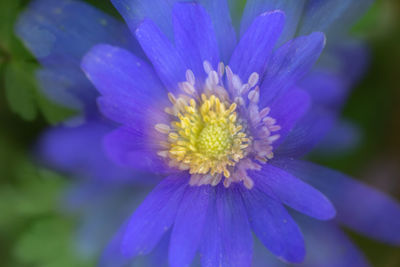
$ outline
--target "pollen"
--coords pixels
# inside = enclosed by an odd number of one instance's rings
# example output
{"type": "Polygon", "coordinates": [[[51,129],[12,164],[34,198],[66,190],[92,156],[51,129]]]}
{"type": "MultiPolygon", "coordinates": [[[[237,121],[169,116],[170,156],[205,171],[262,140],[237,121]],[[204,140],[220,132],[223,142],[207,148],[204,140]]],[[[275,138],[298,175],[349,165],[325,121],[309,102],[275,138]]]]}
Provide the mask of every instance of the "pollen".
{"type": "Polygon", "coordinates": [[[184,97],[176,98],[170,93],[169,98],[173,105],[167,112],[173,114],[176,119],[171,122],[171,125],[157,124],[155,128],[160,132],[166,134],[168,138],[167,146],[168,150],[160,151],[159,154],[169,159],[170,165],[179,167],[180,169],[187,170],[192,174],[209,174],[213,176],[224,175],[226,178],[230,177],[229,167],[234,165],[246,156],[248,148],[251,142],[238,119],[236,109],[237,107],[236,103],[229,104],[214,95],[207,97],[204,93],[197,99],[184,97]]]}
{"type": "Polygon", "coordinates": [[[188,69],[186,73],[186,80],[177,84],[179,90],[173,90],[177,97],[173,93],[168,93],[169,104],[163,110],[169,115],[163,118],[164,123],[155,124],[155,130],[161,134],[155,135],[155,140],[159,140],[158,156],[162,157],[171,168],[178,169],[190,173],[189,185],[194,186],[210,185],[215,186],[221,183],[228,188],[232,183],[242,183],[247,189],[251,189],[254,185],[252,178],[247,174],[249,170],[260,170],[262,165],[266,163],[274,157],[274,142],[279,139],[280,127],[275,119],[270,116],[271,109],[267,107],[259,108],[260,90],[258,85],[260,75],[255,72],[250,75],[247,81],[243,83],[239,76],[233,73],[230,67],[220,62],[215,70],[209,61],[203,61],[203,67],[206,74],[206,79],[196,79],[192,70],[188,69]]]}

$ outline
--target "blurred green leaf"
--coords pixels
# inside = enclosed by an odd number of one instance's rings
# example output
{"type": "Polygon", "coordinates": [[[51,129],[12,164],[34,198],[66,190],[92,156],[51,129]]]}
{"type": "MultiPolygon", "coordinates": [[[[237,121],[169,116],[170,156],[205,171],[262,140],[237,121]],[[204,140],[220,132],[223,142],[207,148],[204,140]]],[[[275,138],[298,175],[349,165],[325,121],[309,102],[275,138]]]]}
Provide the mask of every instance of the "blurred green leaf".
{"type": "Polygon", "coordinates": [[[33,76],[34,65],[22,62],[12,62],[6,66],[5,75],[5,86],[7,99],[9,104],[12,111],[18,114],[23,118],[27,120],[32,120],[36,117],[37,113],[37,109],[35,101],[36,82],[33,76]]]}
{"type": "Polygon", "coordinates": [[[37,66],[33,58],[14,34],[14,25],[21,7],[21,0],[5,1],[0,2],[0,66],[4,65],[4,84],[7,100],[12,111],[19,115],[24,119],[30,121],[34,120],[40,112],[50,124],[55,124],[60,122],[73,115],[73,111],[57,105],[46,98],[38,89],[35,78],[35,70],[37,66]]]}
{"type": "Polygon", "coordinates": [[[5,75],[5,86],[7,99],[12,111],[18,114],[23,118],[30,121],[36,118],[39,110],[50,124],[55,124],[64,120],[74,114],[72,110],[56,105],[39,92],[34,75],[36,65],[34,64],[23,62],[17,62],[13,61],[6,66],[5,75]]]}
{"type": "Polygon", "coordinates": [[[93,266],[78,257],[73,245],[73,224],[64,218],[53,216],[51,217],[35,221],[26,231],[18,241],[17,241],[14,252],[16,258],[23,263],[43,267],[76,267],[93,266]]]}
{"type": "Polygon", "coordinates": [[[14,226],[19,223],[23,222],[26,218],[33,217],[44,216],[53,212],[58,209],[60,195],[65,182],[61,176],[53,172],[46,170],[40,170],[31,163],[25,160],[21,160],[14,165],[19,167],[15,171],[15,184],[11,185],[12,184],[3,185],[0,191],[0,210],[2,211],[0,214],[0,225],[2,229],[7,229],[14,226]]]}
{"type": "Polygon", "coordinates": [[[383,1],[378,0],[374,2],[374,3],[368,11],[352,28],[352,33],[356,35],[364,35],[370,33],[371,31],[377,23],[382,12],[382,5],[383,1]]]}
{"type": "Polygon", "coordinates": [[[76,111],[65,108],[54,103],[49,100],[42,94],[38,92],[36,96],[37,98],[37,102],[39,106],[41,112],[45,118],[48,123],[53,124],[53,125],[63,121],[68,118],[74,115],[75,115],[76,111]]]}
{"type": "Polygon", "coordinates": [[[4,49],[5,50],[10,50],[11,45],[13,37],[13,28],[15,17],[16,17],[19,10],[20,4],[20,0],[13,0],[11,1],[4,0],[0,1],[0,48],[4,49]]]}

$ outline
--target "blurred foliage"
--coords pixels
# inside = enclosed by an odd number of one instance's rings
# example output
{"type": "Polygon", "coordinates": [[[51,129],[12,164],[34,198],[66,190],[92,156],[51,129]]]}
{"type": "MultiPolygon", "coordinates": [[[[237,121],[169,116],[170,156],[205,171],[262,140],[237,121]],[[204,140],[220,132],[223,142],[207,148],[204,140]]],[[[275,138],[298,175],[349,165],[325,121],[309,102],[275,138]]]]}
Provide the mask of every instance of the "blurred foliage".
{"type": "Polygon", "coordinates": [[[28,266],[67,267],[72,266],[82,267],[93,265],[79,257],[74,245],[75,219],[64,215],[60,209],[60,203],[67,180],[55,173],[38,167],[31,161],[24,150],[18,148],[13,141],[5,136],[0,137],[0,170],[2,170],[0,193],[0,247],[1,267],[28,266]]]}
{"type": "MultiPolygon", "coordinates": [[[[39,92],[35,79],[35,71],[39,65],[13,34],[15,19],[28,0],[0,0],[0,7],[0,240],[0,250],[1,266],[9,267],[22,266],[58,267],[69,266],[93,266],[93,262],[82,259],[74,247],[74,238],[76,227],[76,218],[64,214],[61,209],[60,198],[64,189],[68,183],[67,179],[53,172],[38,167],[32,156],[35,141],[40,133],[50,124],[56,124],[72,114],[70,110],[55,105],[39,92]]],[[[400,99],[399,80],[400,58],[400,0],[377,0],[370,11],[353,29],[354,34],[367,40],[371,44],[372,58],[371,66],[365,78],[355,89],[344,111],[343,115],[360,126],[364,134],[362,145],[350,153],[339,157],[313,158],[317,161],[363,179],[398,197],[400,192],[399,183],[393,183],[393,178],[398,178],[399,173],[380,175],[386,170],[388,162],[400,167],[400,126],[399,122],[400,110],[398,103],[400,99]],[[378,175],[374,176],[370,166],[376,166],[378,175]]],[[[400,266],[400,250],[351,233],[352,237],[365,252],[374,266],[400,266]]],[[[117,17],[118,15],[109,1],[86,0],[117,17]]],[[[244,8],[242,4],[237,6],[235,14],[244,8]]]]}
{"type": "Polygon", "coordinates": [[[19,0],[5,1],[0,1],[0,62],[5,93],[10,109],[24,119],[31,121],[35,119],[40,112],[50,124],[54,124],[64,120],[69,116],[73,114],[71,110],[58,106],[53,103],[40,93],[35,78],[35,70],[39,67],[34,59],[23,47],[21,43],[14,34],[14,23],[23,3],[19,0]]]}

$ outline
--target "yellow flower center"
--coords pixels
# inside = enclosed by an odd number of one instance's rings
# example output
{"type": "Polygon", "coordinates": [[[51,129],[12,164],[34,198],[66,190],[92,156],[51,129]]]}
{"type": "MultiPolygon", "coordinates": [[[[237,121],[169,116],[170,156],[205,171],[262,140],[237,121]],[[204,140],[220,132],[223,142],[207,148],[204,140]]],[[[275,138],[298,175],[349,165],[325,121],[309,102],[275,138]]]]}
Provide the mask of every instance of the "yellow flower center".
{"type": "Polygon", "coordinates": [[[200,153],[210,155],[211,157],[216,158],[221,155],[224,155],[227,150],[231,147],[232,143],[232,139],[229,130],[223,127],[227,125],[220,125],[218,123],[206,125],[200,133],[198,139],[198,148],[200,153]]]}
{"type": "Polygon", "coordinates": [[[250,145],[250,141],[237,118],[236,107],[236,103],[229,104],[222,101],[214,95],[207,97],[204,93],[198,100],[185,98],[181,97],[177,99],[170,93],[169,98],[174,106],[166,111],[178,119],[171,122],[171,126],[160,124],[156,124],[156,129],[161,132],[168,134],[168,141],[165,145],[167,150],[158,152],[160,155],[169,159],[170,165],[189,170],[191,174],[207,174],[216,175],[223,174],[227,179],[230,175],[229,167],[234,165],[246,156],[247,152],[246,148],[250,145]]]}

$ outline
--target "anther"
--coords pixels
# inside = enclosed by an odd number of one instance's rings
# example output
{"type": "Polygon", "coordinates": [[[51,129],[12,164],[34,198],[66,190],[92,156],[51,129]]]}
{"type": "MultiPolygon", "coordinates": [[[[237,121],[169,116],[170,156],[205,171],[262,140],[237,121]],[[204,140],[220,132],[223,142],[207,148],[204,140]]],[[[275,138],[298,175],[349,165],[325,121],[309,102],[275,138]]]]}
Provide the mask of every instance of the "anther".
{"type": "Polygon", "coordinates": [[[168,125],[162,124],[157,124],[156,123],[155,128],[158,132],[165,134],[168,134],[171,130],[171,129],[168,125]]]}
{"type": "Polygon", "coordinates": [[[259,74],[255,72],[253,72],[250,76],[248,80],[248,85],[249,83],[250,87],[253,87],[258,83],[259,79],[259,74]]]}
{"type": "Polygon", "coordinates": [[[205,61],[204,60],[203,65],[204,70],[207,74],[211,73],[209,72],[213,70],[213,69],[210,63],[211,62],[205,61]]]}
{"type": "Polygon", "coordinates": [[[188,69],[186,72],[186,78],[187,82],[189,82],[193,87],[195,84],[195,76],[192,70],[188,69]]]}

